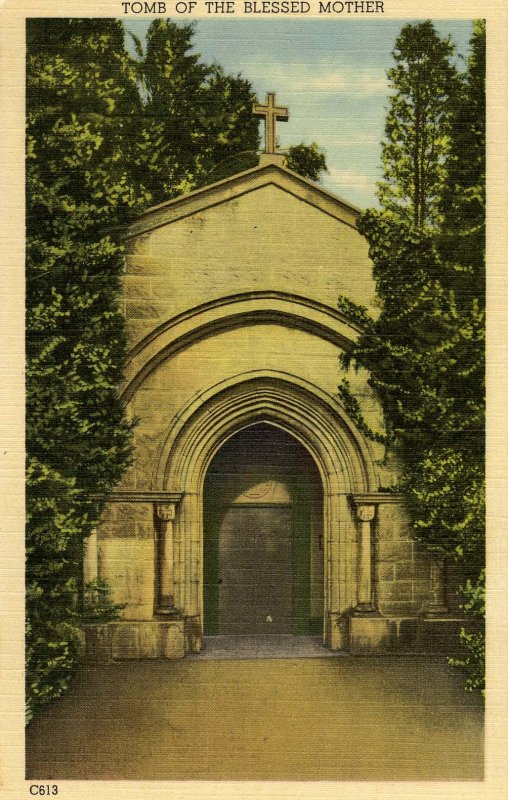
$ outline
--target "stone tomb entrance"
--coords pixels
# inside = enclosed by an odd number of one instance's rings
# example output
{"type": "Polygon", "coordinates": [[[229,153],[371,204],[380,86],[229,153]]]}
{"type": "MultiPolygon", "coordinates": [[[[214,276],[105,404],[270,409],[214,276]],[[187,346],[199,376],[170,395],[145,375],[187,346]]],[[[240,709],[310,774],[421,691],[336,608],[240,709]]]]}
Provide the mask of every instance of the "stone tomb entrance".
{"type": "Polygon", "coordinates": [[[239,635],[323,633],[323,527],[322,514],[323,496],[320,478],[315,463],[304,447],[291,436],[274,425],[259,423],[243,429],[228,440],[214,457],[207,472],[204,490],[204,612],[205,634],[239,635]]]}

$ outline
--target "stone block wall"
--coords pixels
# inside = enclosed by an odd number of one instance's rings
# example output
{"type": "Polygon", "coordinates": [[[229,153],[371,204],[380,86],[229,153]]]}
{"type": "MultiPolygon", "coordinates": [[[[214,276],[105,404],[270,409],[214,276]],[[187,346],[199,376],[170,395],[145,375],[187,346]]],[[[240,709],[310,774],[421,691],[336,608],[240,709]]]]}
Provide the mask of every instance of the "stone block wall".
{"type": "Polygon", "coordinates": [[[375,575],[375,590],[378,607],[383,615],[389,617],[400,617],[413,616],[424,613],[430,601],[429,590],[429,557],[412,537],[402,504],[379,505],[374,542],[375,575]]]}
{"type": "Polygon", "coordinates": [[[154,604],[154,579],[155,545],[153,515],[153,505],[141,503],[113,503],[107,505],[99,530],[98,553],[98,574],[111,588],[111,599],[114,603],[127,604],[120,614],[123,619],[146,620],[153,618],[154,604]]]}
{"type": "Polygon", "coordinates": [[[375,311],[373,301],[375,290],[366,240],[353,226],[341,222],[277,186],[270,184],[225,202],[202,209],[129,240],[127,244],[127,265],[124,283],[124,309],[130,341],[136,343],[163,321],[213,299],[240,293],[264,290],[289,292],[316,300],[335,309],[339,293],[375,311]]]}

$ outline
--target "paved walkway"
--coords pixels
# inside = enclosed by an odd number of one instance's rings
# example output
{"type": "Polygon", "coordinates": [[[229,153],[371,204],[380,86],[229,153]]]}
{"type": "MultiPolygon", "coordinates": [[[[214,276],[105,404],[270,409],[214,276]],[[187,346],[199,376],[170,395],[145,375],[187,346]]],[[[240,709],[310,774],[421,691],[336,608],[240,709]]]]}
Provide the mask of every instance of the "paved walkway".
{"type": "Polygon", "coordinates": [[[340,652],[332,652],[324,646],[320,636],[310,636],[277,634],[272,635],[232,636],[223,635],[205,636],[201,653],[187,657],[193,660],[226,660],[311,658],[343,657],[347,654],[340,652]]]}
{"type": "Polygon", "coordinates": [[[42,712],[29,726],[27,736],[27,777],[31,779],[202,780],[482,780],[482,711],[480,701],[463,690],[462,676],[441,658],[403,657],[342,658],[285,658],[232,660],[188,659],[176,662],[132,662],[80,670],[67,694],[42,712]]]}

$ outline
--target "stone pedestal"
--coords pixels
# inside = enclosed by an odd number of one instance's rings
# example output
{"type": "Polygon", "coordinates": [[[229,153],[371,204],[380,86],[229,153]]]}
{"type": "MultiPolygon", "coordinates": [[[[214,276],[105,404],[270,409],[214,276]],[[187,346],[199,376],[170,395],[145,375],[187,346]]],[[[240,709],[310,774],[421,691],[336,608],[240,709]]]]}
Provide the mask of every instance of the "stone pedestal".
{"type": "Polygon", "coordinates": [[[459,635],[466,622],[464,618],[448,616],[444,617],[429,617],[418,620],[417,626],[416,651],[420,653],[443,653],[447,655],[451,655],[463,652],[460,641],[459,635]]]}
{"type": "Polygon", "coordinates": [[[263,167],[274,164],[280,166],[286,166],[286,160],[284,155],[280,153],[261,153],[259,157],[259,166],[263,167]]]}
{"type": "Polygon", "coordinates": [[[175,660],[184,657],[184,620],[146,622],[126,621],[111,622],[106,624],[86,626],[85,632],[86,640],[86,662],[91,663],[108,663],[113,661],[147,659],[164,659],[175,660]]]}
{"type": "Polygon", "coordinates": [[[355,614],[350,618],[349,645],[351,654],[356,655],[363,655],[389,652],[391,648],[391,640],[390,621],[378,615],[360,616],[355,614]]]}

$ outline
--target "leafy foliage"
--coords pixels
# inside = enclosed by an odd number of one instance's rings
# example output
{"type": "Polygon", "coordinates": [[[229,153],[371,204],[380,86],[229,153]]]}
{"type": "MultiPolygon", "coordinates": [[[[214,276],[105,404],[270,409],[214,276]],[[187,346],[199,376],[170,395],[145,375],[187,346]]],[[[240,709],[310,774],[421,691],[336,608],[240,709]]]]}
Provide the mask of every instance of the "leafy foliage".
{"type": "Polygon", "coordinates": [[[89,582],[84,586],[83,595],[83,604],[80,610],[80,620],[85,623],[102,622],[106,622],[119,618],[119,612],[125,608],[126,604],[116,604],[110,599],[111,589],[107,582],[97,577],[95,580],[89,582]]]}
{"type": "Polygon", "coordinates": [[[286,163],[288,168],[308,179],[318,181],[322,173],[327,171],[325,156],[317,144],[314,142],[309,145],[302,144],[291,146],[286,155],[286,163]]]}
{"type": "Polygon", "coordinates": [[[451,145],[447,164],[448,178],[441,197],[440,208],[442,217],[441,234],[438,240],[441,257],[446,265],[446,285],[453,289],[458,303],[466,307],[476,298],[485,299],[485,271],[484,267],[485,239],[486,110],[485,105],[486,39],[485,20],[477,20],[474,24],[468,67],[465,78],[460,84],[460,89],[451,122],[451,145]]]}
{"type": "Polygon", "coordinates": [[[446,165],[450,144],[452,104],[457,88],[457,74],[451,62],[453,47],[449,39],[441,40],[430,20],[404,26],[397,40],[392,54],[396,65],[387,72],[392,93],[389,97],[390,106],[385,127],[385,138],[382,144],[384,176],[379,185],[379,198],[384,208],[395,212],[397,216],[419,228],[437,223],[439,219],[439,201],[447,176],[446,165]]]}
{"type": "Polygon", "coordinates": [[[92,492],[102,496],[116,484],[130,458],[130,425],[126,422],[117,394],[125,348],[123,321],[117,302],[122,264],[122,246],[115,229],[145,196],[132,179],[127,165],[137,159],[128,123],[140,105],[133,68],[124,51],[122,26],[113,20],[28,20],[27,33],[27,420],[27,683],[30,711],[66,689],[79,648],[75,617],[83,539],[90,533],[102,510],[102,501],[89,499],[92,492]]]}
{"type": "Polygon", "coordinates": [[[466,601],[460,606],[470,615],[480,623],[477,630],[468,630],[461,628],[460,639],[465,652],[464,656],[460,658],[450,658],[448,663],[464,670],[468,675],[465,686],[467,691],[479,691],[485,697],[485,637],[483,623],[485,615],[485,570],[482,569],[476,582],[467,581],[466,586],[461,589],[466,601]]]}
{"type": "Polygon", "coordinates": [[[337,306],[338,310],[351,320],[363,328],[369,327],[372,321],[367,311],[367,307],[357,304],[352,301],[345,295],[340,295],[337,302],[337,306]]]}
{"type": "MultiPolygon", "coordinates": [[[[148,157],[144,161],[146,180],[153,203],[161,202],[210,181],[210,177],[216,166],[241,154],[256,151],[259,143],[258,124],[252,113],[255,96],[248,81],[239,75],[235,76],[227,75],[219,65],[206,65],[200,61],[200,55],[192,50],[193,25],[178,25],[168,19],[155,19],[149,27],[144,53],[140,45],[137,73],[142,83],[144,97],[143,116],[138,122],[148,157]]],[[[223,175],[213,176],[213,180],[219,180],[223,175]]]]}
{"type": "MultiPolygon", "coordinates": [[[[252,113],[253,104],[257,102],[249,81],[240,75],[230,76],[218,64],[206,65],[200,61],[200,55],[192,50],[193,24],[178,25],[168,19],[156,19],[149,27],[145,47],[138,40],[138,56],[137,73],[143,89],[144,100],[142,117],[139,121],[142,137],[150,151],[143,177],[154,204],[252,167],[258,164],[259,123],[252,113]]],[[[325,158],[316,144],[291,146],[287,154],[287,166],[303,176],[316,180],[326,168],[325,158]]]]}
{"type": "MultiPolygon", "coordinates": [[[[387,126],[391,144],[384,146],[385,179],[380,188],[381,210],[369,210],[361,217],[360,228],[369,242],[381,312],[377,320],[364,319],[362,335],[353,349],[342,357],[343,365],[369,369],[369,383],[376,391],[384,411],[387,430],[386,443],[395,451],[402,466],[401,488],[406,494],[414,535],[430,550],[461,562],[470,570],[479,570],[484,562],[485,516],[484,483],[484,343],[485,303],[484,268],[485,100],[484,96],[485,28],[481,22],[475,24],[467,73],[453,76],[448,60],[452,45],[446,40],[440,43],[430,23],[404,26],[394,52],[397,66],[390,74],[397,94],[391,97],[387,126]],[[417,98],[434,117],[427,135],[437,137],[434,147],[417,150],[417,98]]],[[[470,648],[467,664],[477,684],[482,668],[482,631],[462,634],[463,643],[470,648]]],[[[355,409],[347,381],[338,390],[343,401],[356,417],[361,417],[359,406],[355,409]]]]}

